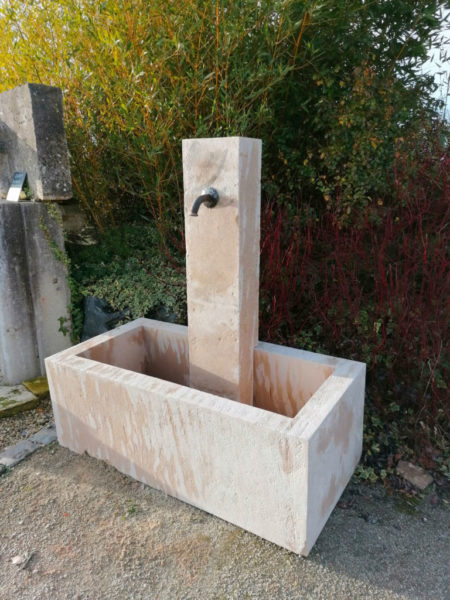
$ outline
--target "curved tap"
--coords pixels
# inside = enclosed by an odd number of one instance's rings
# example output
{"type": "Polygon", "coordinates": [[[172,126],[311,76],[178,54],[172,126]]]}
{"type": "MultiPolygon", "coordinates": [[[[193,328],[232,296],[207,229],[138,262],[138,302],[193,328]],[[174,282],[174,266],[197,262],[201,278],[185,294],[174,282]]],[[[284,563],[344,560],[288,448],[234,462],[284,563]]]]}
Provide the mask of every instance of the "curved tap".
{"type": "Polygon", "coordinates": [[[212,208],[217,205],[219,197],[218,193],[216,189],[211,187],[206,187],[201,193],[195,200],[191,210],[190,216],[198,216],[198,211],[202,203],[208,208],[212,208]]]}

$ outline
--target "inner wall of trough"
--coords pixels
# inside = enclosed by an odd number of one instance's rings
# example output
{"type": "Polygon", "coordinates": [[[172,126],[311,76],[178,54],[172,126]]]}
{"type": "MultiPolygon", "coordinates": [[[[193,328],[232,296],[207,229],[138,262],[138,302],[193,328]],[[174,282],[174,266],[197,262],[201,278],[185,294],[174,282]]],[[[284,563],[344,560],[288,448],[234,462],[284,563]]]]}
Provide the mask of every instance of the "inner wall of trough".
{"type": "Polygon", "coordinates": [[[123,333],[119,336],[111,338],[79,354],[79,356],[85,358],[132,371],[140,373],[146,374],[147,353],[144,344],[144,332],[142,327],[137,327],[123,333]]]}
{"type": "Polygon", "coordinates": [[[169,330],[140,326],[110,339],[83,352],[79,356],[103,363],[183,385],[188,385],[188,342],[187,335],[169,330]]]}
{"type": "Polygon", "coordinates": [[[289,417],[294,417],[311,397],[334,371],[334,367],[300,359],[296,355],[278,354],[274,352],[256,348],[254,352],[254,379],[253,383],[254,401],[254,406],[289,417]]]}
{"type": "MultiPolygon", "coordinates": [[[[103,363],[140,373],[182,385],[189,385],[188,341],[187,328],[180,328],[179,332],[172,329],[156,328],[141,326],[110,339],[80,354],[80,356],[103,363]]],[[[254,406],[289,417],[294,417],[317,390],[333,372],[333,367],[300,359],[294,355],[281,354],[256,348],[254,352],[254,379],[253,386],[254,406]]]]}

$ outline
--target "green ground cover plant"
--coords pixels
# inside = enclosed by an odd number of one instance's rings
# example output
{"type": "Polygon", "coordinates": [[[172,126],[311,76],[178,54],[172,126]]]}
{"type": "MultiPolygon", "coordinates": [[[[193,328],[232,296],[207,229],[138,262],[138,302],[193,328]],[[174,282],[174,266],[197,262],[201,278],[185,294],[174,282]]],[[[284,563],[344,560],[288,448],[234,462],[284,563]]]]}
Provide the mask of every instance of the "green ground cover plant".
{"type": "Polygon", "coordinates": [[[184,266],[184,257],[178,256],[174,248],[166,245],[166,254],[162,253],[158,229],[152,224],[138,224],[134,223],[111,228],[100,234],[96,245],[78,246],[68,245],[72,290],[72,319],[74,326],[72,333],[74,341],[79,340],[83,322],[83,299],[87,296],[93,296],[106,300],[113,311],[125,311],[123,321],[131,320],[143,316],[154,318],[170,318],[173,322],[186,323],[186,290],[184,266]]]}

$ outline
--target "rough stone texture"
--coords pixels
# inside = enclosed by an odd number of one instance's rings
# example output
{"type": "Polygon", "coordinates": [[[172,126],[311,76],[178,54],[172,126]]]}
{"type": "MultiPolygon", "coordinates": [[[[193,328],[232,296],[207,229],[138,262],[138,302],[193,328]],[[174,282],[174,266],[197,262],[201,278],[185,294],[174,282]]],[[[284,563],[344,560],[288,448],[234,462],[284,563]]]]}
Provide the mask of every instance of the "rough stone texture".
{"type": "Polygon", "coordinates": [[[425,490],[433,481],[432,476],[420,467],[409,462],[405,461],[399,461],[397,465],[397,474],[404,478],[413,485],[421,490],[425,490]]]}
{"type": "Polygon", "coordinates": [[[39,446],[31,441],[29,440],[22,440],[14,445],[7,448],[0,453],[0,464],[4,465],[5,467],[10,468],[14,466],[36,450],[39,446]]]}
{"type": "Polygon", "coordinates": [[[0,202],[0,297],[1,301],[0,320],[0,368],[5,383],[16,384],[40,374],[40,369],[34,321],[32,298],[29,287],[28,266],[25,235],[21,205],[13,203],[0,202]]]}
{"type": "Polygon", "coordinates": [[[64,127],[62,93],[59,88],[38,84],[26,84],[0,94],[0,141],[3,145],[3,151],[0,155],[0,198],[6,196],[14,171],[27,171],[28,184],[34,198],[40,200],[62,200],[71,198],[72,192],[68,150],[64,127]]]}
{"type": "Polygon", "coordinates": [[[364,364],[261,343],[255,348],[255,393],[261,394],[251,406],[187,387],[189,377],[188,332],[187,327],[140,319],[46,359],[47,371],[59,442],[75,452],[88,454],[107,461],[124,473],[297,553],[308,554],[352,474],[361,454],[365,369],[364,364]],[[300,387],[278,397],[277,389],[288,389],[291,381],[300,387]],[[295,379],[297,370],[305,382],[295,379]]]}
{"type": "Polygon", "coordinates": [[[59,319],[63,318],[66,329],[70,328],[70,316],[68,310],[70,302],[70,292],[67,281],[67,270],[63,262],[56,257],[49,241],[60,251],[64,249],[63,232],[60,223],[59,209],[54,205],[51,210],[57,216],[53,217],[45,205],[27,202],[19,204],[22,212],[25,232],[25,250],[27,255],[28,273],[33,310],[37,345],[39,357],[40,371],[35,375],[45,375],[45,369],[44,358],[71,346],[70,336],[60,331],[61,323],[59,319]]]}
{"type": "Polygon", "coordinates": [[[19,384],[15,386],[0,386],[0,417],[7,417],[22,411],[31,409],[36,407],[40,400],[32,393],[19,384]]]}
{"type": "Polygon", "coordinates": [[[185,212],[187,284],[189,339],[190,385],[195,388],[248,404],[252,403],[253,350],[257,342],[258,328],[259,254],[260,224],[260,184],[261,140],[233,137],[224,138],[183,140],[183,161],[185,212]],[[213,186],[219,193],[219,202],[213,210],[201,205],[198,217],[190,216],[191,206],[206,186],[213,186]]]}
{"type": "MultiPolygon", "coordinates": [[[[69,319],[68,308],[70,300],[66,269],[62,262],[56,258],[47,238],[48,235],[59,250],[63,248],[63,236],[58,220],[49,215],[47,207],[43,204],[30,202],[20,203],[0,202],[0,296],[1,300],[0,321],[0,370],[5,383],[14,384],[45,374],[44,358],[69,346],[70,338],[59,331],[60,326],[59,317],[69,319]]],[[[59,210],[54,206],[53,211],[59,210]]]]}
{"type": "Polygon", "coordinates": [[[56,428],[54,424],[49,427],[44,428],[32,435],[29,439],[32,443],[37,445],[44,446],[56,441],[57,437],[56,428]]]}

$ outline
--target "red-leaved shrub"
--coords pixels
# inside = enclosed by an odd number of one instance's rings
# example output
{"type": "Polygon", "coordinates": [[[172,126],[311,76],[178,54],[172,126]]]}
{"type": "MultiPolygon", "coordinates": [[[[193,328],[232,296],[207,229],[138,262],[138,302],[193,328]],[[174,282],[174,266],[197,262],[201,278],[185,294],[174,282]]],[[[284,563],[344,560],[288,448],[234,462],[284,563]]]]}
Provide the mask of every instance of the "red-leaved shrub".
{"type": "Polygon", "coordinates": [[[438,427],[448,414],[448,356],[450,283],[449,274],[449,220],[450,212],[448,179],[450,156],[441,143],[437,142],[433,147],[424,144],[413,161],[408,155],[398,155],[393,175],[395,195],[387,199],[380,199],[348,224],[339,223],[336,207],[325,209],[321,216],[303,200],[295,207],[283,207],[268,202],[263,209],[261,251],[261,302],[260,335],[261,339],[364,361],[368,368],[367,388],[369,401],[386,416],[400,413],[400,418],[411,435],[422,423],[422,429],[438,427]]]}

